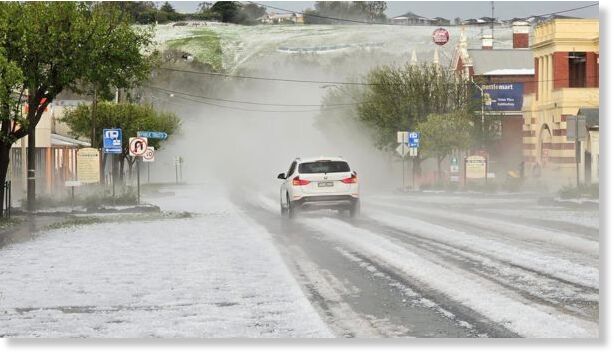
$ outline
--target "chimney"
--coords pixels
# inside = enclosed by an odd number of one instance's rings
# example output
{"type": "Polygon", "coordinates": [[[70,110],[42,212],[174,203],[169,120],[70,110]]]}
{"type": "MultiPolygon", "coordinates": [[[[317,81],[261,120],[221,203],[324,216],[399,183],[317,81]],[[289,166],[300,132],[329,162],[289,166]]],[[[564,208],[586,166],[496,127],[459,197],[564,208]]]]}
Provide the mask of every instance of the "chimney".
{"type": "Polygon", "coordinates": [[[481,38],[482,42],[482,49],[493,49],[493,38],[492,34],[482,34],[481,38]]]}
{"type": "Polygon", "coordinates": [[[515,21],[512,23],[513,37],[513,49],[522,48],[529,48],[529,34],[530,26],[528,22],[524,21],[515,21]]]}

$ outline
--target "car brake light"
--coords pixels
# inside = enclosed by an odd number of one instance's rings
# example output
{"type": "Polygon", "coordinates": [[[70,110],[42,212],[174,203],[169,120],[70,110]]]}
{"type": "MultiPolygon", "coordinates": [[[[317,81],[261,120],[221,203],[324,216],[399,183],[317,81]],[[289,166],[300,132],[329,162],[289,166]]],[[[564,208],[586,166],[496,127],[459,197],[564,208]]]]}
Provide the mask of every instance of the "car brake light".
{"type": "Polygon", "coordinates": [[[356,174],[352,174],[351,177],[346,178],[341,180],[341,182],[348,184],[358,183],[357,182],[357,176],[356,174]]]}
{"type": "Polygon", "coordinates": [[[299,176],[297,176],[292,180],[292,184],[295,186],[301,186],[309,184],[311,182],[308,180],[300,179],[299,176]]]}

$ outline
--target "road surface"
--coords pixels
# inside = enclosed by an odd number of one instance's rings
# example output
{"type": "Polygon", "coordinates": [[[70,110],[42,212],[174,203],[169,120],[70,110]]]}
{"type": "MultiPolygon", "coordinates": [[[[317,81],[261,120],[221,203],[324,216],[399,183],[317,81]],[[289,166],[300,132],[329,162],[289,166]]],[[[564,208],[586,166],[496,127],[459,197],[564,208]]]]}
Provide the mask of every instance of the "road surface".
{"type": "Polygon", "coordinates": [[[346,337],[564,337],[596,338],[599,334],[599,209],[545,208],[529,195],[411,194],[376,194],[363,196],[362,216],[355,220],[333,211],[303,213],[291,222],[280,217],[274,191],[262,194],[230,193],[215,183],[168,188],[165,195],[145,197],[168,211],[188,211],[195,214],[192,218],[97,224],[41,232],[32,240],[0,248],[0,336],[9,337],[346,337]]]}

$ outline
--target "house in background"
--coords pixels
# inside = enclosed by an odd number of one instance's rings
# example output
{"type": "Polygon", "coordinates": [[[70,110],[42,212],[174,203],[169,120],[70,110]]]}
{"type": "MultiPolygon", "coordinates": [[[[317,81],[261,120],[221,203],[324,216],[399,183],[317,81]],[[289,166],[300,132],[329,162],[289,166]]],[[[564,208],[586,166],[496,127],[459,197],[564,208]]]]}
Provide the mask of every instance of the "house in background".
{"type": "Polygon", "coordinates": [[[553,184],[574,184],[576,179],[576,161],[580,162],[579,178],[582,183],[599,183],[599,19],[554,19],[538,24],[534,30],[533,43],[534,80],[537,84],[534,91],[525,95],[523,108],[524,124],[523,128],[524,138],[523,152],[526,165],[539,172],[543,178],[553,184]],[[567,117],[585,114],[588,132],[576,148],[575,142],[567,139],[567,117]]]}
{"type": "Polygon", "coordinates": [[[487,119],[495,116],[500,120],[499,139],[491,146],[487,152],[489,160],[489,169],[498,175],[505,174],[511,170],[518,171],[523,159],[523,95],[534,91],[534,78],[533,55],[529,45],[529,23],[522,21],[515,21],[513,25],[513,43],[512,48],[501,48],[493,47],[493,39],[491,34],[482,34],[481,48],[468,48],[467,39],[463,30],[454,53],[452,64],[452,69],[466,78],[473,80],[484,92],[485,99],[485,115],[487,119]]]}
{"type": "Polygon", "coordinates": [[[415,14],[412,12],[408,12],[405,14],[400,16],[394,17],[390,20],[392,24],[399,25],[432,25],[432,20],[428,18],[415,14]]]}

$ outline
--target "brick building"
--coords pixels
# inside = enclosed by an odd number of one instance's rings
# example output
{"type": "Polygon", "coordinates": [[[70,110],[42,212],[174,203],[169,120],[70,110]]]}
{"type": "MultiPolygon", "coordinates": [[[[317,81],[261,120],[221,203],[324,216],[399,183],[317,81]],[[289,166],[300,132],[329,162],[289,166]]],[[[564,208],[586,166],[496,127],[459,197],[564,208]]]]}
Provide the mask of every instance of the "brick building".
{"type": "Polygon", "coordinates": [[[599,146],[599,120],[598,116],[599,100],[599,19],[555,19],[538,25],[534,30],[533,49],[536,87],[524,96],[523,154],[526,164],[531,170],[525,170],[528,175],[533,174],[559,185],[574,183],[576,176],[576,155],[581,166],[580,173],[580,182],[598,182],[599,146]],[[587,118],[588,134],[580,143],[577,155],[575,143],[566,139],[567,131],[566,118],[577,113],[590,112],[587,118]]]}
{"type": "Polygon", "coordinates": [[[513,39],[513,48],[498,48],[493,46],[493,39],[491,34],[482,34],[481,48],[468,48],[466,36],[462,33],[452,61],[453,69],[467,78],[473,79],[481,88],[490,100],[486,100],[485,116],[497,116],[501,123],[499,139],[488,148],[490,170],[503,174],[511,170],[518,170],[523,160],[523,124],[522,105],[523,95],[534,91],[534,81],[533,55],[529,45],[529,35],[530,25],[523,21],[516,21],[512,23],[513,39]]]}

